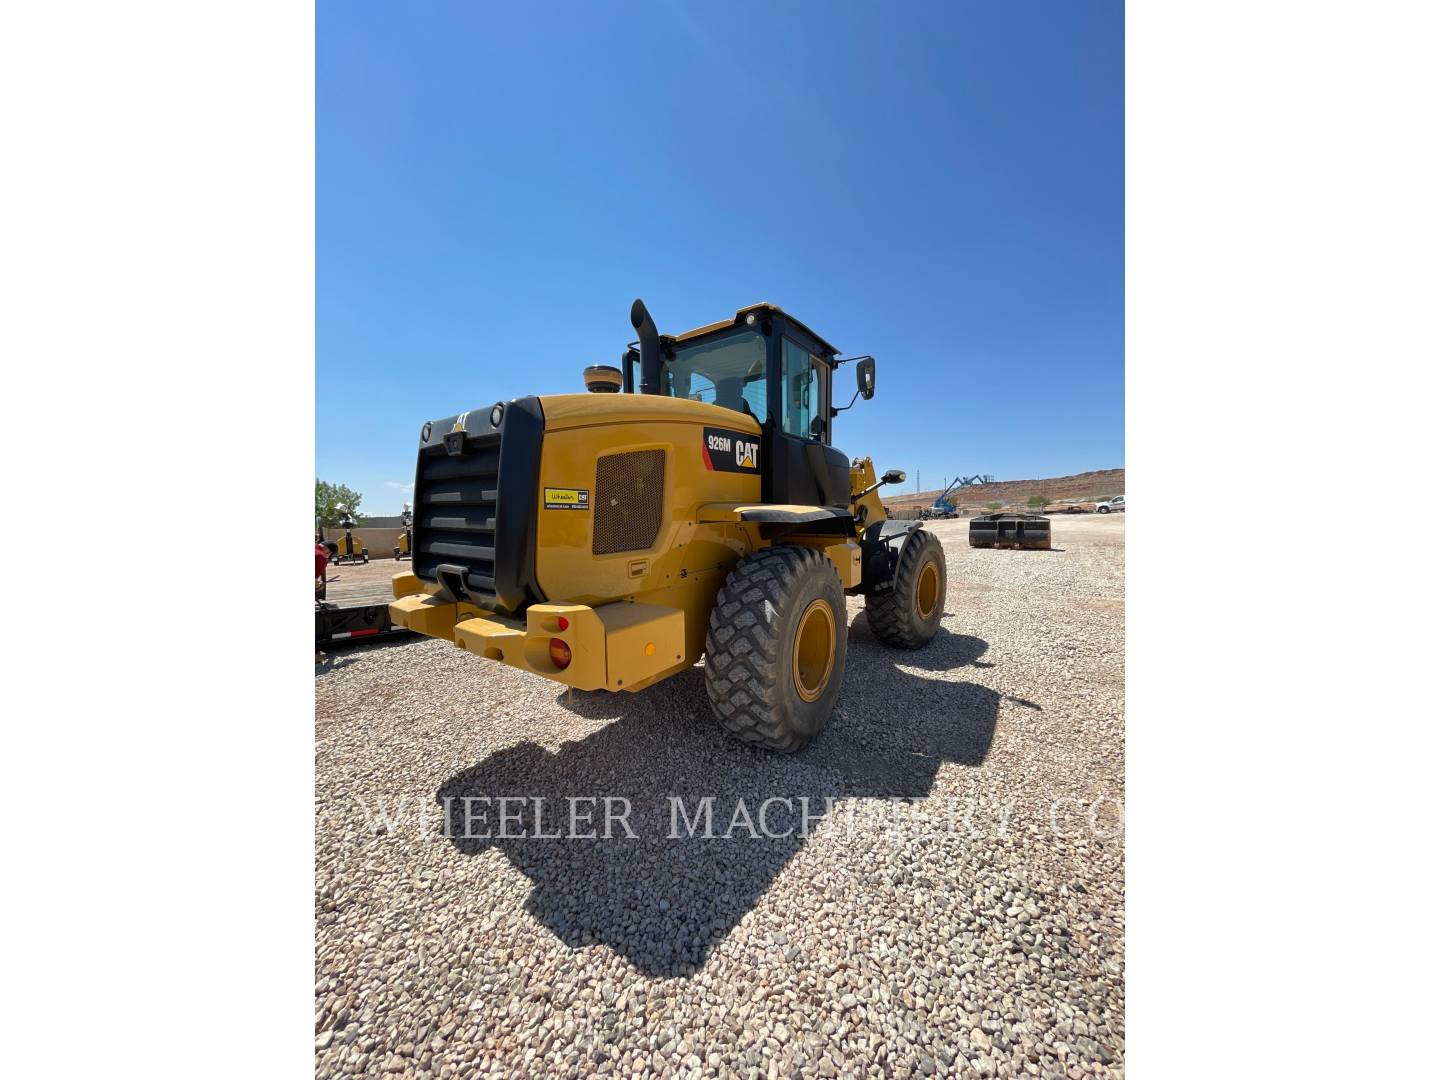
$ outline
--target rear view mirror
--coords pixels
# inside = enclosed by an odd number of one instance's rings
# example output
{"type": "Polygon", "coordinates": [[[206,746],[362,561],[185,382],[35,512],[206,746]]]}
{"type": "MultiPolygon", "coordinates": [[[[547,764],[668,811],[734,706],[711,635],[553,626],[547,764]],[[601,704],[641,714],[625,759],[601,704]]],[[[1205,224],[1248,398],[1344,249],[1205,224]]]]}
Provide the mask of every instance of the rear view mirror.
{"type": "Polygon", "coordinates": [[[856,365],[857,385],[858,393],[866,400],[872,399],[875,391],[875,358],[867,356],[859,360],[856,365]]]}
{"type": "Polygon", "coordinates": [[[867,355],[839,361],[837,363],[848,363],[853,360],[856,365],[857,389],[856,394],[847,405],[839,407],[832,407],[829,412],[832,417],[852,407],[857,399],[863,396],[867,401],[873,397],[875,389],[875,361],[872,356],[867,355]]]}
{"type": "Polygon", "coordinates": [[[880,482],[886,485],[902,483],[906,480],[905,471],[893,469],[885,472],[880,482]]]}

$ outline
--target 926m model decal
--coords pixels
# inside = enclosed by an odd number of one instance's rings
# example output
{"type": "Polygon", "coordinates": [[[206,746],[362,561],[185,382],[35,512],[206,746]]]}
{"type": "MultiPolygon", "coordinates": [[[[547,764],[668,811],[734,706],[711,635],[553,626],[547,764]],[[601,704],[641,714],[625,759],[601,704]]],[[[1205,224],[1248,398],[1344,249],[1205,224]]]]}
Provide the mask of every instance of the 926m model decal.
{"type": "Polygon", "coordinates": [[[705,427],[702,434],[702,456],[707,470],[756,474],[760,473],[760,447],[759,436],[719,428],[705,427]]]}

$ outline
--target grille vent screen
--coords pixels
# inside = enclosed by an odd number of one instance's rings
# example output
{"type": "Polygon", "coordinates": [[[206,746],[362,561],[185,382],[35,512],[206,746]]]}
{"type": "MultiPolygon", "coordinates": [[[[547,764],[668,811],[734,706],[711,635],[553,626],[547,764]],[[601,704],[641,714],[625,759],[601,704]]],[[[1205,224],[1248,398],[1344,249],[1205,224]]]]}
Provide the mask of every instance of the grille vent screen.
{"type": "Polygon", "coordinates": [[[597,555],[649,549],[653,545],[660,530],[664,497],[665,451],[656,449],[620,453],[599,458],[597,464],[592,553],[597,555]]]}
{"type": "Polygon", "coordinates": [[[439,445],[421,452],[415,494],[414,551],[412,567],[416,575],[427,581],[437,581],[437,566],[459,565],[465,573],[465,586],[470,598],[481,605],[494,602],[500,436],[494,435],[484,439],[468,439],[464,455],[448,456],[439,445]]]}

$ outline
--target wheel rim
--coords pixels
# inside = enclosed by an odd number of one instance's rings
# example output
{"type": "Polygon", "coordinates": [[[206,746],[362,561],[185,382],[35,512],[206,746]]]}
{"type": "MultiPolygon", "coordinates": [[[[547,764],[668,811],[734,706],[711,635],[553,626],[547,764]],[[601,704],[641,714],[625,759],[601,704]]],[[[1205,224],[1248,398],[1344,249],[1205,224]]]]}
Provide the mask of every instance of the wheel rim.
{"type": "Polygon", "coordinates": [[[806,702],[817,700],[827,684],[834,664],[836,632],[834,616],[825,600],[816,598],[804,611],[798,625],[792,649],[792,676],[797,693],[806,702]]]}
{"type": "Polygon", "coordinates": [[[928,619],[935,609],[939,595],[939,576],[938,569],[935,563],[931,561],[926,563],[921,571],[917,587],[917,607],[922,618],[928,619]]]}

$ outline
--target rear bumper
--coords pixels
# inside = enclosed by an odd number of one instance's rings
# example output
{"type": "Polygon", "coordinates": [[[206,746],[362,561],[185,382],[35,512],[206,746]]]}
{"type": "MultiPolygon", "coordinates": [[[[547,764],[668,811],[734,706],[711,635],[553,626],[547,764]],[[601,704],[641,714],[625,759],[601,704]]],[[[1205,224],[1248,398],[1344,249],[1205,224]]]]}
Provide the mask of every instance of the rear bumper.
{"type": "Polygon", "coordinates": [[[621,691],[639,690],[685,666],[684,612],[679,609],[623,601],[597,606],[561,603],[531,604],[521,616],[511,618],[422,590],[414,574],[400,574],[394,580],[395,600],[389,605],[390,621],[418,633],[447,640],[470,652],[581,690],[605,689],[621,691]],[[550,657],[551,639],[563,640],[570,650],[571,662],[561,669],[550,657]]]}

